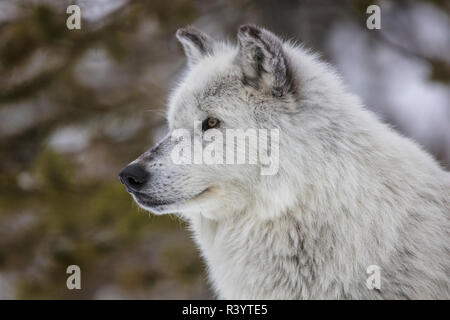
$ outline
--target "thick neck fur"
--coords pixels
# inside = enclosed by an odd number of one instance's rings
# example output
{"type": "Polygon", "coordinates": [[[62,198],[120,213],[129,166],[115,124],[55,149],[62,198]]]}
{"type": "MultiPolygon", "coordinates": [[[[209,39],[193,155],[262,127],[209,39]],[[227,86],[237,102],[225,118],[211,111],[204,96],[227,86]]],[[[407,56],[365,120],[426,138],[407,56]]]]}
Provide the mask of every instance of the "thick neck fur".
{"type": "MultiPolygon", "coordinates": [[[[439,208],[426,209],[420,206],[425,197],[448,208],[448,193],[441,198],[432,196],[436,190],[445,187],[445,181],[407,181],[408,171],[390,173],[381,166],[378,171],[370,172],[371,168],[353,168],[345,170],[335,176],[327,172],[327,168],[321,168],[321,173],[304,182],[306,186],[297,195],[295,204],[268,217],[262,215],[258,205],[248,208],[243,212],[229,212],[228,218],[212,220],[200,214],[190,221],[195,238],[208,265],[211,280],[220,298],[257,299],[392,298],[428,298],[448,291],[448,254],[440,248],[439,239],[448,237],[448,228],[432,231],[435,223],[448,227],[448,216],[439,215],[439,208]],[[369,265],[381,265],[383,272],[382,291],[366,289],[365,282],[367,278],[366,270],[369,265]],[[402,270],[421,277],[426,282],[417,284],[422,289],[390,287],[402,274],[402,270]],[[444,285],[441,293],[427,286],[426,280],[437,279],[444,285]],[[428,262],[440,265],[439,270],[429,270],[428,262]],[[423,230],[416,234],[414,230],[426,228],[427,239],[423,239],[423,230]],[[323,186],[313,183],[315,179],[328,182],[323,186]],[[411,185],[418,189],[417,193],[411,194],[411,185]],[[436,260],[429,261],[431,255],[436,260]],[[413,267],[409,263],[419,264],[413,267]],[[352,178],[345,178],[347,174],[352,178]]],[[[423,177],[430,173],[425,171],[423,177]]]]}

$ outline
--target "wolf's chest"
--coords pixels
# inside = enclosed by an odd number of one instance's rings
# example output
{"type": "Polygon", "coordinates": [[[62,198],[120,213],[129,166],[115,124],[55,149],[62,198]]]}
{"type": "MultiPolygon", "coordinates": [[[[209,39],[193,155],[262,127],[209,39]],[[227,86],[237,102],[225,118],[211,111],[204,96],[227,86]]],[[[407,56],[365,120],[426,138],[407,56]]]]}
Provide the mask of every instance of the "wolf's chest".
{"type": "Polygon", "coordinates": [[[311,297],[313,281],[316,277],[316,266],[303,249],[303,244],[300,233],[294,223],[282,224],[294,230],[275,230],[276,225],[264,224],[257,228],[237,228],[233,226],[223,226],[210,220],[200,222],[193,226],[195,237],[209,266],[208,271],[213,285],[221,298],[246,299],[262,298],[271,299],[298,299],[311,297]]]}

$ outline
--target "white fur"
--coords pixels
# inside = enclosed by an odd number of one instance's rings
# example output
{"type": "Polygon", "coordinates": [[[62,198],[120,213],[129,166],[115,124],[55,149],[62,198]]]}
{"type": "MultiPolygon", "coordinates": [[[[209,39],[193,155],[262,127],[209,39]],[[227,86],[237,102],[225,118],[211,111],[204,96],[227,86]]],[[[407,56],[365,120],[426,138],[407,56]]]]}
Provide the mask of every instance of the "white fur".
{"type": "Polygon", "coordinates": [[[176,201],[172,205],[153,207],[140,203],[144,207],[156,213],[177,212],[189,222],[195,239],[207,264],[210,279],[220,299],[449,299],[450,253],[450,174],[439,167],[435,160],[415,143],[395,132],[362,106],[357,98],[347,92],[332,69],[308,51],[288,43],[281,44],[297,90],[281,99],[267,93],[263,84],[272,85],[273,80],[262,79],[260,90],[242,84],[243,67],[239,63],[239,47],[215,42],[214,49],[192,63],[171,96],[168,113],[169,129],[190,128],[194,120],[201,121],[208,116],[218,117],[224,128],[280,128],[280,170],[276,176],[261,176],[254,165],[228,165],[216,166],[196,165],[174,166],[170,161],[171,140],[167,138],[156,148],[140,157],[137,161],[145,164],[153,179],[146,192],[154,197],[176,201]],[[377,264],[381,269],[381,290],[371,290],[366,287],[366,268],[377,264]]]}

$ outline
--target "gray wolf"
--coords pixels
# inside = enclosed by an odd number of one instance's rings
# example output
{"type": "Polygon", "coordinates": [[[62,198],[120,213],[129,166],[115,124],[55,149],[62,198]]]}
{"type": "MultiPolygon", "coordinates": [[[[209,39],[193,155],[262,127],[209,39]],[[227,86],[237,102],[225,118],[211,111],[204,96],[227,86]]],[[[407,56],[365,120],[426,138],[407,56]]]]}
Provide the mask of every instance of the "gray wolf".
{"type": "Polygon", "coordinates": [[[210,281],[219,298],[232,299],[450,299],[450,249],[450,174],[442,169],[432,157],[413,141],[398,134],[364,107],[358,98],[347,92],[336,72],[307,49],[281,39],[265,29],[252,25],[244,25],[237,31],[238,45],[217,41],[200,31],[191,27],[178,30],[176,35],[187,55],[188,67],[170,97],[167,115],[169,130],[168,136],[121,171],[120,178],[136,202],[143,208],[157,214],[176,213],[188,222],[203,257],[207,262],[210,281]],[[191,164],[173,164],[170,154],[177,142],[169,133],[181,128],[191,129],[194,122],[200,123],[203,135],[212,130],[259,128],[279,128],[279,169],[275,175],[260,175],[259,164],[223,165],[191,164]],[[381,283],[378,288],[370,289],[366,286],[368,266],[379,266],[381,283]]]}

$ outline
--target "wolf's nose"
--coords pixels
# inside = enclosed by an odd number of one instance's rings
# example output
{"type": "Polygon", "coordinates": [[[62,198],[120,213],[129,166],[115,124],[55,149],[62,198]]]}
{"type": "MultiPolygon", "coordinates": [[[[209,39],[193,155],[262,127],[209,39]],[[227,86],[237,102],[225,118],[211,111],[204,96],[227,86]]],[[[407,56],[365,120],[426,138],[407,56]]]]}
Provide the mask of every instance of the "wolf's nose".
{"type": "Polygon", "coordinates": [[[129,189],[133,191],[139,191],[146,183],[148,179],[149,175],[147,171],[140,165],[136,164],[131,164],[122,169],[119,174],[119,178],[122,183],[129,189]]]}

